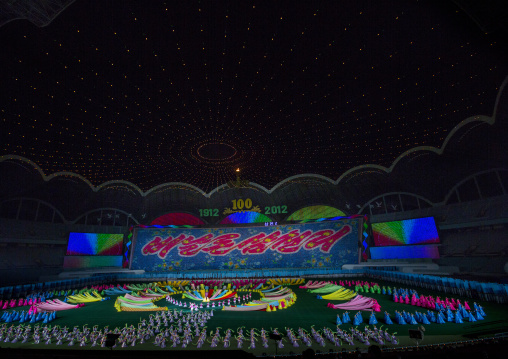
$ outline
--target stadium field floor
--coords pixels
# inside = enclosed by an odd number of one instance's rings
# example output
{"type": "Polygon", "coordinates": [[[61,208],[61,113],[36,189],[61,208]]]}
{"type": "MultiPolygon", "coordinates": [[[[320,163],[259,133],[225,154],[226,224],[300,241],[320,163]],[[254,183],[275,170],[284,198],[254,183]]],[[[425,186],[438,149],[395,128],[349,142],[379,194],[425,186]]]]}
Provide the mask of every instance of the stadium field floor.
{"type": "MultiPolygon", "coordinates": [[[[284,336],[286,326],[298,331],[299,326],[309,331],[312,325],[317,330],[327,327],[335,331],[337,314],[341,314],[345,311],[326,307],[329,302],[336,304],[346,302],[318,299],[316,295],[294,285],[289,287],[297,294],[297,302],[288,308],[271,312],[260,311],[244,312],[223,311],[217,308],[212,318],[206,324],[208,333],[219,327],[223,333],[228,328],[232,329],[234,336],[239,327],[244,327],[244,335],[248,335],[248,331],[252,328],[271,330],[276,327],[284,336]]],[[[497,333],[508,332],[508,309],[506,304],[476,301],[483,306],[486,316],[484,320],[470,323],[465,318],[463,324],[450,323],[424,325],[425,329],[424,338],[420,345],[447,343],[485,337],[492,337],[497,333]]],[[[90,328],[97,324],[100,329],[108,324],[110,329],[133,325],[137,327],[141,319],[147,319],[152,312],[119,312],[114,308],[115,296],[111,300],[87,303],[81,308],[57,312],[57,318],[48,325],[68,326],[71,330],[75,326],[82,328],[85,324],[90,328]]],[[[399,343],[397,347],[415,346],[415,342],[409,338],[408,329],[417,329],[417,325],[384,324],[384,312],[388,311],[393,321],[395,310],[413,313],[417,311],[426,312],[426,308],[393,302],[391,295],[359,292],[363,296],[375,298],[381,306],[381,312],[375,313],[378,321],[377,327],[387,328],[390,333],[396,332],[399,343]]],[[[50,344],[35,344],[31,340],[26,343],[1,343],[1,348],[51,349],[110,350],[99,346],[91,347],[90,343],[82,347],[77,343],[73,346],[50,344]]],[[[377,283],[381,286],[399,287],[416,290],[419,295],[428,295],[453,298],[468,302],[472,308],[474,300],[468,298],[451,295],[416,287],[399,286],[395,283],[374,280],[367,278],[351,278],[350,280],[359,280],[377,283]]],[[[337,347],[328,342],[324,348],[313,341],[311,349],[323,352],[347,350],[355,350],[355,348],[368,348],[356,339],[353,347],[344,342],[341,347],[337,347]]],[[[134,347],[129,346],[125,348],[115,347],[114,351],[137,350],[182,350],[181,345],[173,349],[169,340],[165,349],[154,346],[153,338],[143,344],[138,344],[134,347]]],[[[255,355],[274,354],[276,347],[274,340],[269,340],[269,348],[263,348],[260,341],[256,342],[256,349],[248,349],[249,341],[245,339],[242,349],[255,355]]],[[[277,348],[278,354],[300,353],[309,348],[301,342],[298,348],[293,347],[288,341],[284,341],[284,348],[277,348]]],[[[158,306],[168,306],[168,310],[189,311],[189,309],[175,306],[163,299],[154,303],[158,306]]],[[[216,348],[210,348],[210,343],[204,343],[202,350],[225,350],[221,342],[216,348]]],[[[358,327],[362,330],[368,321],[371,312],[363,312],[364,323],[358,327]]],[[[353,324],[342,324],[340,328],[345,331],[349,331],[353,324]]],[[[229,349],[238,350],[233,336],[229,349]]],[[[330,280],[339,282],[342,278],[325,278],[321,280],[330,280]]],[[[191,344],[185,350],[196,350],[196,346],[191,344]]],[[[174,294],[175,299],[182,300],[182,294],[174,294]]],[[[259,293],[252,293],[252,299],[258,299],[259,293]]],[[[14,310],[28,310],[28,307],[19,307],[14,310]]],[[[383,347],[396,347],[392,344],[385,343],[383,347]]],[[[188,299],[182,301],[197,303],[188,299]]],[[[352,319],[355,313],[351,311],[350,315],[352,319]]],[[[7,327],[18,323],[8,323],[7,327]]]]}

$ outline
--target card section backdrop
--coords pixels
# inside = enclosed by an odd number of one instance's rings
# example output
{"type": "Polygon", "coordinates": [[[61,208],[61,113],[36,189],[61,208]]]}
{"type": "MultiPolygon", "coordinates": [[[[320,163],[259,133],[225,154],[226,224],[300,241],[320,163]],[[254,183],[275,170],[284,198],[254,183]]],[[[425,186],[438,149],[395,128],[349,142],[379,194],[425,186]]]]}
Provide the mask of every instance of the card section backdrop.
{"type": "Polygon", "coordinates": [[[335,268],[358,262],[359,227],[362,219],[345,219],[335,222],[330,222],[284,225],[262,227],[178,229],[172,228],[136,228],[132,260],[130,269],[141,269],[151,272],[159,272],[185,270],[202,270],[292,268],[335,268]]]}

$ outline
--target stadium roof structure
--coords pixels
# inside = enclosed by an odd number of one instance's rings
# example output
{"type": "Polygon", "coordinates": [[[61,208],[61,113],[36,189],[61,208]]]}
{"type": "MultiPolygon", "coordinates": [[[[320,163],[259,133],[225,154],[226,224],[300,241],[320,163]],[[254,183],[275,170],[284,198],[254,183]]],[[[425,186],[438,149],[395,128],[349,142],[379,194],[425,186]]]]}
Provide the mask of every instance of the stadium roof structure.
{"type": "MultiPolygon", "coordinates": [[[[457,183],[477,173],[507,168],[508,50],[503,6],[491,1],[482,7],[470,1],[442,2],[321,2],[189,1],[174,3],[158,1],[87,2],[57,0],[3,3],[0,7],[0,80],[3,95],[0,105],[0,203],[14,198],[38,198],[75,215],[68,193],[77,201],[95,203],[79,207],[79,212],[94,206],[123,203],[132,209],[163,193],[185,193],[171,196],[178,203],[203,203],[232,187],[239,168],[249,193],[282,198],[299,197],[302,203],[314,195],[322,199],[331,196],[345,204],[364,203],[378,195],[393,192],[414,193],[433,203],[443,202],[457,183]]],[[[495,173],[504,182],[503,171],[495,173]]]]}

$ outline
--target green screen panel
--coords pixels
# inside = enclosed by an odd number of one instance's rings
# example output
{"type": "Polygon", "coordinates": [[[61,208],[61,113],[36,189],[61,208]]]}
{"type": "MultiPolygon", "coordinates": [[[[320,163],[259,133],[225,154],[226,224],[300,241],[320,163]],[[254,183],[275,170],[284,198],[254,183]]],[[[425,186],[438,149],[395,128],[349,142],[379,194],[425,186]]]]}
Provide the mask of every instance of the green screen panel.
{"type": "Polygon", "coordinates": [[[346,216],[344,212],[336,208],[328,206],[320,205],[312,206],[303,208],[291,214],[287,219],[289,221],[295,221],[310,220],[339,217],[346,216]]]}

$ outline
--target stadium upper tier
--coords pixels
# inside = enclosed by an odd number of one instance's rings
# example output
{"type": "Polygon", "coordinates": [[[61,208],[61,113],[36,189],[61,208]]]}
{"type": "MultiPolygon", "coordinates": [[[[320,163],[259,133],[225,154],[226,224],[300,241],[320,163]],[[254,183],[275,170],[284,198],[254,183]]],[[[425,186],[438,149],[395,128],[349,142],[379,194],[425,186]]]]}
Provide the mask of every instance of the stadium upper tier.
{"type": "Polygon", "coordinates": [[[313,213],[314,218],[326,217],[322,214],[332,208],[328,216],[360,214],[379,215],[423,209],[448,204],[478,200],[506,195],[508,191],[508,151],[506,147],[508,131],[508,103],[507,78],[499,89],[492,116],[475,116],[465,119],[450,132],[440,147],[420,146],[404,152],[388,167],[367,164],[350,169],[335,180],[318,174],[303,174],[290,176],[270,188],[243,178],[224,183],[207,193],[191,184],[178,182],[164,183],[144,191],[135,184],[119,179],[100,184],[92,183],[83,176],[71,172],[46,173],[30,159],[15,155],[0,156],[0,217],[51,222],[66,222],[82,224],[124,225],[137,223],[148,224],[171,212],[195,217],[195,224],[217,224],[238,223],[236,218],[228,218],[246,210],[259,222],[297,220],[308,217],[304,209],[313,206],[325,206],[313,213]]]}

